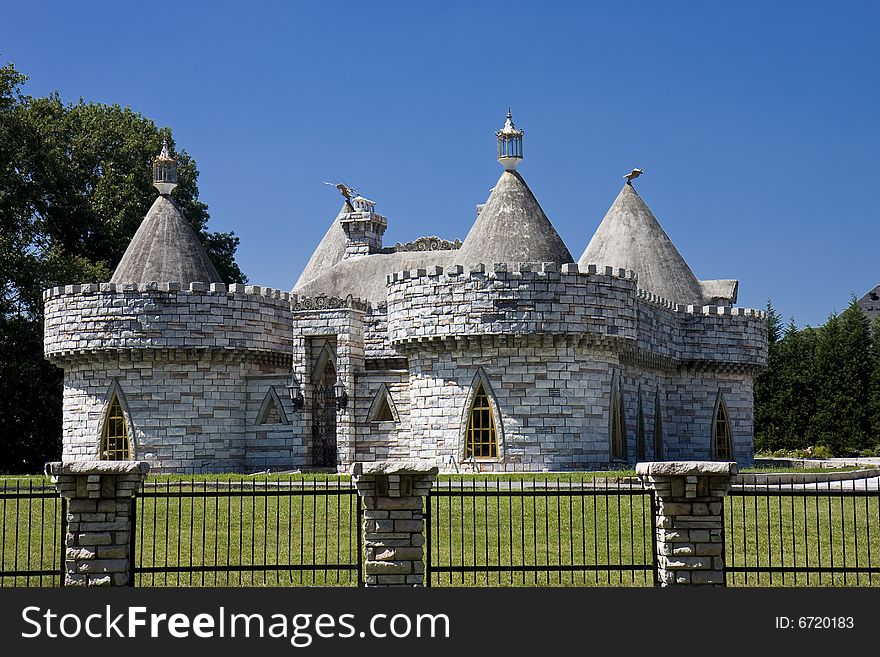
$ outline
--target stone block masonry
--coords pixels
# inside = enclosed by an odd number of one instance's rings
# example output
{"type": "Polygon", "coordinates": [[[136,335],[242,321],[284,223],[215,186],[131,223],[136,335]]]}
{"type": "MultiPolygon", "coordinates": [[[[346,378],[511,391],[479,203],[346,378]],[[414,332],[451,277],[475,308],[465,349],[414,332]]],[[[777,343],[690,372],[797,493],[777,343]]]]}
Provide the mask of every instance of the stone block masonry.
{"type": "Polygon", "coordinates": [[[126,461],[82,461],[65,463],[57,462],[48,464],[48,471],[60,495],[68,500],[67,521],[67,532],[65,540],[64,586],[129,586],[132,554],[130,550],[132,526],[131,502],[150,468],[146,462],[126,461]]]}
{"type": "Polygon", "coordinates": [[[356,463],[352,468],[353,479],[364,504],[363,527],[365,558],[365,582],[367,587],[401,587],[424,586],[424,527],[423,504],[437,476],[438,468],[431,464],[404,461],[390,462],[356,463]]]}
{"type": "Polygon", "coordinates": [[[682,585],[725,585],[724,564],[724,541],[723,500],[729,490],[732,479],[738,472],[736,462],[669,461],[638,463],[636,470],[641,480],[655,495],[654,529],[656,538],[658,584],[664,587],[682,585]]]}

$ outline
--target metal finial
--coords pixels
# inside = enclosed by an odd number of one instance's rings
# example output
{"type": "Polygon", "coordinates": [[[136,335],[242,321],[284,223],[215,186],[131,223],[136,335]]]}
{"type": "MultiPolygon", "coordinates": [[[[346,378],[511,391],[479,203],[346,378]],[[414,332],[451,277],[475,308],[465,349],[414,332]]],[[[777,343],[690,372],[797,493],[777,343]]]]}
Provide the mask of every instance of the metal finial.
{"type": "Polygon", "coordinates": [[[173,159],[170,154],[168,146],[167,139],[163,139],[162,149],[157,159],[165,160],[169,160],[173,159]]]}
{"type": "Polygon", "coordinates": [[[160,154],[153,159],[153,185],[158,189],[161,194],[166,195],[170,194],[177,185],[178,178],[177,171],[177,161],[172,157],[168,146],[167,139],[163,139],[163,144],[160,154]]]}
{"type": "Polygon", "coordinates": [[[513,171],[523,156],[522,140],[524,131],[516,128],[515,124],[513,123],[511,110],[509,106],[505,123],[501,130],[495,133],[498,141],[498,160],[507,171],[513,171]]]}

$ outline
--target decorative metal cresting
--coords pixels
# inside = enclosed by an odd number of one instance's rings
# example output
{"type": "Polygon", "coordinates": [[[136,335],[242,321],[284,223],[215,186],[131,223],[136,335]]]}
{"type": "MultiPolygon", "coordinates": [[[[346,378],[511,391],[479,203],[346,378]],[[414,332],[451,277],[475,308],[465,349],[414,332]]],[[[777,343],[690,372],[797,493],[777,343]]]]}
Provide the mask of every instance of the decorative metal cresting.
{"type": "Polygon", "coordinates": [[[502,129],[496,133],[498,144],[498,159],[506,171],[513,171],[523,158],[523,137],[524,131],[516,128],[513,122],[510,107],[508,111],[505,124],[502,129]]]}
{"type": "Polygon", "coordinates": [[[163,140],[163,146],[160,154],[153,159],[153,184],[162,195],[169,195],[177,185],[178,180],[177,161],[171,155],[168,146],[167,140],[163,140]]]}

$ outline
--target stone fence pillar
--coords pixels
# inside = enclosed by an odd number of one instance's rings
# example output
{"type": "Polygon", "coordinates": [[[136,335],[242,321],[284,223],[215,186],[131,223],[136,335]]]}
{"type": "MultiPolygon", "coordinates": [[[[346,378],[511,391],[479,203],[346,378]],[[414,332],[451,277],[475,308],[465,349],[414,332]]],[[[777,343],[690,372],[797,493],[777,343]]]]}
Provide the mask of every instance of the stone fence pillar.
{"type": "Polygon", "coordinates": [[[47,470],[60,495],[68,498],[64,586],[130,586],[131,499],[144,481],[149,466],[146,462],[126,461],[82,461],[78,462],[55,462],[47,464],[47,470]]]}
{"type": "Polygon", "coordinates": [[[673,461],[637,463],[636,471],[641,481],[656,494],[654,529],[656,535],[659,586],[690,585],[725,585],[723,501],[730,487],[732,477],[738,473],[736,462],[673,461]]]}
{"type": "Polygon", "coordinates": [[[424,527],[423,504],[437,476],[438,468],[431,463],[411,462],[369,462],[354,464],[352,468],[353,480],[364,505],[363,526],[365,566],[365,582],[367,587],[424,586],[424,527]]]}

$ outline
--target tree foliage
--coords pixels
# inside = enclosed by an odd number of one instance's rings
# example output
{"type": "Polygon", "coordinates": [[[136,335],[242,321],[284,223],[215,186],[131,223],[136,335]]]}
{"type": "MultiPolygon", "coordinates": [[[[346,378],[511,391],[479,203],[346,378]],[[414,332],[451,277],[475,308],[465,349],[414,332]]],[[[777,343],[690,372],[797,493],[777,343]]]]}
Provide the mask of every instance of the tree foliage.
{"type": "MultiPolygon", "coordinates": [[[[174,147],[173,133],[127,107],[84,102],[64,103],[56,92],[44,98],[28,97],[21,88],[27,78],[10,64],[0,67],[0,441],[0,472],[38,471],[47,459],[60,456],[61,418],[61,372],[46,362],[42,354],[42,290],[56,285],[108,281],[156,194],[152,184],[150,163],[165,138],[174,147]]],[[[208,232],[208,208],[198,197],[196,161],[183,149],[178,152],[179,184],[172,195],[201,240],[222,277],[229,283],[246,281],[234,258],[239,239],[232,233],[208,232]]]]}
{"type": "Polygon", "coordinates": [[[843,313],[831,315],[822,327],[798,329],[792,320],[780,334],[778,316],[769,304],[770,340],[767,370],[755,379],[755,443],[758,450],[803,449],[812,446],[825,446],[837,455],[851,455],[876,450],[880,444],[880,321],[872,326],[854,298],[843,313]]]}

